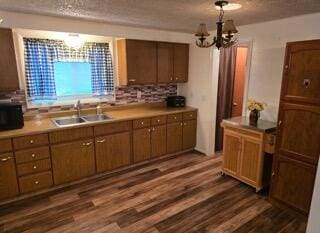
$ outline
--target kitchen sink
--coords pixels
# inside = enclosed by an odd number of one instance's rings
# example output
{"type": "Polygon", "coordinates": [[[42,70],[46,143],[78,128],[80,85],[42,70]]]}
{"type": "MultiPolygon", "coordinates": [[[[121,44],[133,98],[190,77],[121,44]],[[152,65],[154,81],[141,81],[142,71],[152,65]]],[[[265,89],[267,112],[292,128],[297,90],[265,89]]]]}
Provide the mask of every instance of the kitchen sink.
{"type": "Polygon", "coordinates": [[[87,115],[79,117],[77,116],[65,117],[52,119],[52,121],[56,126],[61,127],[67,126],[78,125],[90,122],[96,122],[103,121],[111,119],[112,118],[104,114],[100,114],[98,115],[87,115]]]}
{"type": "Polygon", "coordinates": [[[90,115],[82,116],[82,117],[84,120],[92,122],[93,121],[101,121],[110,119],[112,118],[104,114],[99,114],[101,115],[90,115]]]}

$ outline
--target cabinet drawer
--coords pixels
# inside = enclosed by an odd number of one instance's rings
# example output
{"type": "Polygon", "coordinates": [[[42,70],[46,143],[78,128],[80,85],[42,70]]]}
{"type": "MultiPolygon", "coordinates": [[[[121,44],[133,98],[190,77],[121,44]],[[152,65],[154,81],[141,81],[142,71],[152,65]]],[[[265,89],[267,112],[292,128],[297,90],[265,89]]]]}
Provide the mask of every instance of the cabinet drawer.
{"type": "Polygon", "coordinates": [[[167,122],[169,123],[182,121],[182,114],[180,113],[178,114],[171,114],[167,116],[167,122]]]}
{"type": "Polygon", "coordinates": [[[12,150],[12,146],[11,139],[4,139],[0,140],[0,153],[7,152],[13,151],[12,150]]]}
{"type": "Polygon", "coordinates": [[[37,174],[27,176],[19,178],[20,190],[21,193],[26,193],[42,189],[51,187],[53,183],[52,178],[52,174],[49,170],[48,172],[45,172],[37,174]]]}
{"type": "Polygon", "coordinates": [[[92,127],[83,127],[85,128],[80,128],[63,130],[54,132],[52,132],[49,134],[50,142],[53,143],[58,143],[76,140],[81,139],[89,138],[93,136],[93,131],[92,127]]]}
{"type": "Polygon", "coordinates": [[[36,134],[38,135],[33,135],[20,137],[16,138],[13,139],[13,143],[15,150],[30,148],[45,145],[47,145],[49,141],[48,140],[48,135],[46,134],[36,134]]]}
{"type": "Polygon", "coordinates": [[[26,150],[20,151],[15,153],[16,163],[24,163],[38,160],[51,157],[50,156],[50,154],[49,147],[40,147],[42,148],[37,148],[26,150]]]}
{"type": "Polygon", "coordinates": [[[164,114],[164,116],[153,117],[151,120],[151,122],[152,126],[166,124],[167,120],[167,118],[164,114]]]}
{"type": "Polygon", "coordinates": [[[105,135],[115,133],[127,131],[131,130],[132,126],[132,122],[130,121],[123,121],[121,122],[111,123],[100,125],[94,127],[94,135],[97,136],[105,135]]]}
{"type": "Polygon", "coordinates": [[[264,141],[264,151],[267,153],[273,154],[275,153],[275,149],[276,135],[272,134],[266,134],[264,141]]]}
{"type": "Polygon", "coordinates": [[[21,164],[17,165],[17,170],[18,176],[22,176],[36,173],[46,171],[51,169],[51,163],[50,159],[42,159],[44,160],[40,160],[32,162],[21,164]]]}
{"type": "Polygon", "coordinates": [[[183,113],[183,120],[191,120],[196,119],[197,115],[197,112],[195,111],[190,111],[192,112],[187,112],[183,113]]]}
{"type": "Polygon", "coordinates": [[[142,119],[134,120],[133,123],[133,128],[135,129],[149,127],[151,124],[151,119],[149,118],[144,118],[142,119]]]}

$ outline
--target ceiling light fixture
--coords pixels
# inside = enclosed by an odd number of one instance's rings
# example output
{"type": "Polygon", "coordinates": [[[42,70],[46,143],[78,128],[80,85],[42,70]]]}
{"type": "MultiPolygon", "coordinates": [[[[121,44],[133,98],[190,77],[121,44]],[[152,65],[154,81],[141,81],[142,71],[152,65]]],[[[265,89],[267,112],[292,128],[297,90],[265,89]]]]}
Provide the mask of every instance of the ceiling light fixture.
{"type": "MultiPolygon", "coordinates": [[[[243,7],[241,6],[243,5],[236,3],[229,3],[223,7],[224,11],[228,11],[237,10],[243,7]]],[[[215,6],[215,9],[220,10],[220,6],[215,6]]]]}
{"type": "Polygon", "coordinates": [[[0,18],[0,24],[4,21],[2,20],[4,19],[0,18]]]}
{"type": "Polygon", "coordinates": [[[215,24],[217,24],[217,34],[213,39],[211,43],[207,41],[206,40],[208,36],[210,36],[207,29],[206,24],[203,23],[199,25],[199,26],[195,35],[197,37],[196,44],[197,46],[202,48],[206,48],[210,47],[214,45],[219,49],[222,47],[229,47],[235,44],[237,40],[234,36],[238,31],[235,26],[233,20],[229,20],[223,21],[224,12],[223,8],[229,4],[227,1],[219,1],[215,2],[216,7],[219,7],[220,12],[219,17],[219,21],[215,24]]]}
{"type": "Polygon", "coordinates": [[[65,41],[66,45],[72,49],[80,49],[83,45],[85,42],[85,40],[78,34],[68,34],[64,39],[64,43],[65,41]]]}

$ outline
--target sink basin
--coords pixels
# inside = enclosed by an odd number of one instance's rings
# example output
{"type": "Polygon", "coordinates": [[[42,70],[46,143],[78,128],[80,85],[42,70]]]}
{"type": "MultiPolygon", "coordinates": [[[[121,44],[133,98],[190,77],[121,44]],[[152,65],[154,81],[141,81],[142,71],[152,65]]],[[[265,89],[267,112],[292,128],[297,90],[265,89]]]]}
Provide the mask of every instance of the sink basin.
{"type": "Polygon", "coordinates": [[[99,114],[101,115],[88,115],[79,117],[75,116],[69,117],[65,117],[52,119],[52,120],[55,125],[59,127],[68,126],[77,125],[89,122],[93,122],[104,121],[112,118],[104,114],[99,114]]]}
{"type": "Polygon", "coordinates": [[[82,123],[87,122],[81,117],[66,117],[64,118],[59,118],[51,120],[56,124],[56,125],[60,127],[63,126],[77,125],[82,123]]]}
{"type": "Polygon", "coordinates": [[[90,115],[82,116],[82,117],[84,120],[92,122],[97,121],[102,121],[107,120],[112,118],[104,114],[99,114],[101,115],[90,115]]]}

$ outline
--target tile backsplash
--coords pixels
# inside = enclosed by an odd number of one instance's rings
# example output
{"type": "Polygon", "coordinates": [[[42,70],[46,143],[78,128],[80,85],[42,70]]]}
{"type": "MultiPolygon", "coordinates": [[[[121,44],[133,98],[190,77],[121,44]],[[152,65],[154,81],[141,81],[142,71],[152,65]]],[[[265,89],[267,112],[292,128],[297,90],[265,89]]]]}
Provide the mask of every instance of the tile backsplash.
{"type": "MultiPolygon", "coordinates": [[[[159,102],[164,101],[167,96],[177,95],[177,84],[160,84],[158,85],[146,85],[124,86],[120,86],[115,88],[115,101],[102,102],[99,104],[103,107],[124,105],[138,103],[146,103],[159,102]],[[140,91],[142,93],[137,93],[140,91]],[[141,96],[138,95],[141,94],[141,96]]],[[[30,115],[42,113],[53,112],[57,112],[63,110],[70,110],[74,108],[73,105],[56,106],[27,109],[25,94],[25,90],[17,90],[17,91],[2,93],[0,91],[0,101],[5,99],[9,99],[13,102],[18,102],[22,104],[24,112],[30,115]]],[[[89,108],[96,107],[97,103],[82,104],[82,108],[89,108]]]]}

